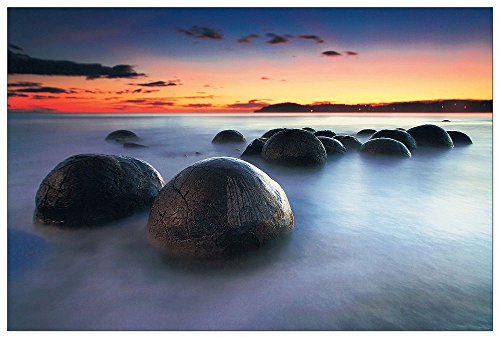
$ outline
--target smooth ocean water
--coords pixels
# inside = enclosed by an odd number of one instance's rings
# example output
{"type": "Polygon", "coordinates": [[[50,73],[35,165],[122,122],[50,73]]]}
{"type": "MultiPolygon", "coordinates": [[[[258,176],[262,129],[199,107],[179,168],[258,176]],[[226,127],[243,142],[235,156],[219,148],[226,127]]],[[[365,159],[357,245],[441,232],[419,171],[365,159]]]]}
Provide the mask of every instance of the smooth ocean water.
{"type": "Polygon", "coordinates": [[[29,114],[8,114],[8,228],[40,236],[44,241],[29,242],[32,236],[9,236],[8,324],[9,330],[248,330],[492,330],[492,115],[462,116],[354,116],[334,115],[312,116],[176,116],[108,117],[29,114]],[[195,161],[214,156],[239,156],[246,145],[213,146],[210,139],[221,129],[237,129],[247,137],[247,143],[274,127],[310,127],[350,134],[365,128],[410,127],[424,123],[435,123],[449,130],[460,130],[469,134],[475,144],[444,151],[414,151],[411,159],[400,160],[375,158],[352,152],[330,158],[326,166],[319,170],[287,169],[268,165],[258,160],[251,161],[265,171],[285,189],[295,216],[295,229],[292,234],[243,257],[226,261],[203,262],[181,261],[163,257],[148,244],[145,236],[146,212],[98,229],[71,231],[35,226],[32,221],[35,194],[41,180],[57,163],[74,154],[83,153],[123,154],[143,159],[152,164],[167,180],[195,161]],[[147,149],[129,149],[103,141],[106,134],[117,129],[131,129],[143,138],[147,149]],[[440,123],[443,118],[451,119],[451,123],[440,123]]]}

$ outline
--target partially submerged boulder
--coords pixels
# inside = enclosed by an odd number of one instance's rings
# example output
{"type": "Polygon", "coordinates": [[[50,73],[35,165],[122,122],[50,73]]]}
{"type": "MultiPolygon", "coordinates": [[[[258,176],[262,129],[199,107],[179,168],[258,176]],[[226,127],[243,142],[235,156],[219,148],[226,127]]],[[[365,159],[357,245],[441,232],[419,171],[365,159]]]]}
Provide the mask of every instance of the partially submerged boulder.
{"type": "Polygon", "coordinates": [[[255,139],[250,143],[242,154],[241,157],[248,156],[256,156],[256,155],[260,156],[264,145],[267,140],[268,139],[262,138],[258,138],[256,139],[255,139]]]}
{"type": "Polygon", "coordinates": [[[360,151],[364,153],[375,155],[386,155],[402,157],[411,157],[411,154],[407,147],[402,143],[396,140],[388,138],[374,138],[376,139],[371,139],[362,145],[360,151]]]}
{"type": "Polygon", "coordinates": [[[293,229],[294,218],[286,195],[282,188],[265,173],[249,163],[238,159],[225,157],[217,157],[199,161],[183,170],[165,185],[155,200],[151,210],[147,226],[148,238],[153,245],[175,255],[194,257],[215,257],[228,255],[256,248],[273,239],[293,229]]]}
{"type": "Polygon", "coordinates": [[[213,138],[212,143],[241,143],[245,142],[245,139],[243,135],[239,132],[235,130],[224,130],[220,132],[213,138]]]}
{"type": "Polygon", "coordinates": [[[105,139],[108,141],[120,143],[132,142],[141,140],[134,132],[127,130],[116,130],[107,135],[105,139]]]}
{"type": "Polygon", "coordinates": [[[334,138],[339,141],[347,148],[358,150],[361,148],[362,144],[356,137],[349,135],[336,135],[334,138]]]}
{"type": "Polygon", "coordinates": [[[319,136],[318,138],[321,142],[325,148],[326,151],[328,155],[333,154],[343,154],[347,151],[343,144],[339,141],[335,139],[328,137],[323,136],[319,136]]]}
{"type": "Polygon", "coordinates": [[[370,139],[379,138],[390,138],[399,141],[405,145],[409,150],[416,149],[417,147],[417,143],[416,141],[408,132],[396,129],[385,129],[377,132],[373,134],[370,138],[370,139]]]}
{"type": "Polygon", "coordinates": [[[364,129],[360,130],[357,134],[359,136],[369,136],[373,135],[376,131],[377,130],[371,129],[364,129]]]}
{"type": "Polygon", "coordinates": [[[269,138],[275,134],[282,131],[287,130],[287,128],[275,128],[268,131],[262,135],[262,138],[269,138]]]}
{"type": "Polygon", "coordinates": [[[42,181],[36,195],[36,202],[35,219],[42,224],[66,227],[82,227],[99,225],[128,216],[138,211],[149,208],[157,194],[163,186],[164,182],[161,176],[152,166],[145,162],[134,158],[124,156],[93,154],[83,154],[69,157],[54,168],[42,181]]]}
{"type": "Polygon", "coordinates": [[[318,137],[321,136],[333,138],[335,135],[336,137],[336,133],[330,130],[320,130],[322,131],[318,131],[314,132],[314,135],[318,137]]]}
{"type": "Polygon", "coordinates": [[[451,148],[454,146],[452,140],[447,132],[442,128],[436,125],[429,124],[425,124],[408,129],[407,132],[414,137],[419,147],[432,147],[451,148]]]}
{"type": "Polygon", "coordinates": [[[458,131],[447,131],[447,132],[452,140],[454,145],[469,145],[473,143],[470,137],[466,134],[462,132],[458,131]]]}
{"type": "Polygon", "coordinates": [[[262,151],[262,156],[266,161],[283,165],[301,166],[320,165],[325,164],[327,156],[325,148],[319,139],[311,133],[300,129],[287,129],[272,136],[265,144],[262,151]]]}

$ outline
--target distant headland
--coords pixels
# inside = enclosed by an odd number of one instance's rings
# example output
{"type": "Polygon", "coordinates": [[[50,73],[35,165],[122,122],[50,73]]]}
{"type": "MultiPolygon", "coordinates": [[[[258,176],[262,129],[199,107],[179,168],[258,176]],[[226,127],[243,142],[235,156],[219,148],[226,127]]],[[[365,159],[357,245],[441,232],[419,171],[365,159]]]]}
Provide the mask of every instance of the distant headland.
{"type": "Polygon", "coordinates": [[[305,105],[289,102],[273,104],[254,111],[257,112],[295,112],[299,113],[308,112],[376,112],[493,112],[493,100],[434,100],[432,101],[419,101],[399,102],[375,104],[358,104],[350,105],[346,104],[324,103],[316,103],[305,105]]]}

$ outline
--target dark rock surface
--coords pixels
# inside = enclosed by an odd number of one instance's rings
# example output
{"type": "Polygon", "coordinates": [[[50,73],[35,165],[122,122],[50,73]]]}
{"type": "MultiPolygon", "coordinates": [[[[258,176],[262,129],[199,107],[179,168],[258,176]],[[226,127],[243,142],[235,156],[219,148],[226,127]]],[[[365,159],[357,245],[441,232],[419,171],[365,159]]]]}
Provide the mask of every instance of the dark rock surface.
{"type": "Polygon", "coordinates": [[[442,128],[438,126],[430,124],[427,124],[414,127],[407,130],[408,133],[413,136],[416,141],[419,147],[423,146],[432,147],[453,148],[453,142],[448,133],[442,128]]]}
{"type": "Polygon", "coordinates": [[[396,140],[388,138],[375,138],[370,140],[363,144],[360,150],[361,152],[376,155],[387,155],[403,157],[411,157],[411,153],[404,144],[396,140]]]}
{"type": "Polygon", "coordinates": [[[314,129],[310,127],[305,127],[301,129],[314,133],[315,133],[315,129],[314,129]]]}
{"type": "Polygon", "coordinates": [[[358,150],[361,148],[362,144],[356,137],[349,135],[336,135],[334,138],[339,141],[347,148],[358,150]]]}
{"type": "Polygon", "coordinates": [[[220,132],[213,138],[212,143],[240,143],[245,142],[245,139],[243,135],[239,132],[235,130],[224,130],[220,132]]]}
{"type": "Polygon", "coordinates": [[[470,137],[466,134],[462,132],[458,131],[447,131],[455,146],[456,145],[469,145],[473,143],[470,137]]]}
{"type": "Polygon", "coordinates": [[[443,119],[445,120],[442,120],[442,122],[451,122],[451,121],[447,119],[443,119]]]}
{"type": "Polygon", "coordinates": [[[215,257],[229,255],[256,248],[269,241],[293,229],[293,214],[286,195],[282,188],[265,173],[249,163],[234,158],[216,157],[197,162],[182,171],[166,184],[155,200],[148,221],[148,239],[155,246],[175,255],[193,257],[215,257]]]}
{"type": "Polygon", "coordinates": [[[122,156],[94,154],[82,154],[70,157],[57,165],[42,181],[36,195],[36,202],[35,219],[42,224],[55,225],[66,227],[81,227],[99,225],[128,216],[137,211],[149,208],[157,194],[163,186],[164,182],[160,174],[146,162],[134,158],[122,156]]]}
{"type": "Polygon", "coordinates": [[[343,144],[339,141],[335,139],[328,137],[323,136],[319,136],[318,138],[321,142],[325,148],[327,154],[343,154],[347,151],[343,144]]]}
{"type": "Polygon", "coordinates": [[[265,144],[262,151],[262,156],[266,161],[278,164],[296,166],[300,166],[321,165],[325,163],[327,156],[325,148],[319,139],[311,133],[300,129],[287,129],[272,136],[265,144]]]}
{"type": "Polygon", "coordinates": [[[404,144],[409,150],[416,149],[417,147],[417,143],[416,141],[408,132],[396,129],[385,129],[377,132],[373,134],[370,138],[370,139],[379,138],[390,138],[398,141],[404,144]]]}
{"type": "Polygon", "coordinates": [[[242,154],[241,156],[252,156],[256,155],[260,156],[264,145],[267,140],[268,139],[262,138],[259,138],[255,139],[250,143],[242,154]]]}
{"type": "Polygon", "coordinates": [[[261,138],[269,138],[275,134],[281,131],[287,130],[287,128],[274,128],[276,129],[272,129],[263,134],[261,138]]]}
{"type": "Polygon", "coordinates": [[[362,136],[369,136],[373,135],[376,131],[377,130],[371,129],[363,129],[357,133],[357,135],[362,136]]]}
{"type": "Polygon", "coordinates": [[[140,139],[134,132],[127,130],[116,130],[107,135],[105,139],[108,141],[112,141],[120,143],[124,143],[128,142],[139,141],[140,139]]]}
{"type": "Polygon", "coordinates": [[[317,131],[313,134],[318,137],[321,136],[333,138],[335,135],[336,137],[336,133],[330,130],[320,130],[322,131],[317,131]]]}

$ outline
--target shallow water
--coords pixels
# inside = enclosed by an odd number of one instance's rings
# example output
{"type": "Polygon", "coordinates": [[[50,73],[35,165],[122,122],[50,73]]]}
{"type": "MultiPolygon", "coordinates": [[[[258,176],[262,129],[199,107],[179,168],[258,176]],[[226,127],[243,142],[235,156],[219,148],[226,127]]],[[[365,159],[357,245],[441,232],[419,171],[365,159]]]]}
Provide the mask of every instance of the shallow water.
{"type": "Polygon", "coordinates": [[[311,116],[174,116],[110,117],[8,114],[8,228],[37,235],[46,241],[34,264],[9,263],[16,271],[8,281],[8,329],[13,330],[112,330],[128,329],[149,330],[247,329],[260,330],[492,330],[492,115],[463,116],[377,116],[367,117],[335,115],[311,116]],[[351,151],[344,155],[330,157],[326,166],[318,170],[288,169],[269,165],[258,160],[252,161],[281,185],[287,194],[295,216],[295,231],[289,235],[245,256],[225,261],[202,262],[178,260],[161,256],[146,242],[147,211],[99,229],[71,231],[35,226],[32,221],[35,194],[41,180],[57,163],[76,153],[123,154],[143,159],[152,164],[167,180],[195,161],[214,156],[239,156],[249,142],[273,127],[312,127],[318,130],[331,129],[340,134],[353,134],[364,128],[410,127],[424,123],[435,123],[449,130],[461,130],[472,138],[474,145],[443,151],[414,150],[410,159],[399,160],[371,157],[351,151]],[[130,149],[103,141],[106,134],[117,129],[130,129],[137,133],[150,148],[130,149]],[[248,138],[245,145],[213,146],[210,141],[221,129],[238,129],[248,138]],[[446,117],[451,123],[440,123],[446,117]]]}

